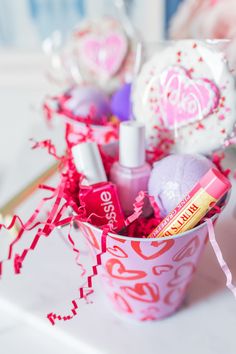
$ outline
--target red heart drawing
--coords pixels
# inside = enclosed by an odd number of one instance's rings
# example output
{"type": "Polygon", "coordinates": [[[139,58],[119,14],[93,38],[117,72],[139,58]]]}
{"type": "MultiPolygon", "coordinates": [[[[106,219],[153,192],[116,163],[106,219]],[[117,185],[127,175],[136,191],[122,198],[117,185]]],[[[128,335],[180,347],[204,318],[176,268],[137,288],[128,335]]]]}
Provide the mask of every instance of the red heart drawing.
{"type": "Polygon", "coordinates": [[[164,118],[167,128],[175,129],[183,125],[198,121],[206,117],[213,112],[213,111],[217,106],[219,102],[220,94],[218,87],[211,81],[205,78],[201,78],[195,79],[191,78],[189,74],[185,68],[177,66],[170,66],[163,71],[160,77],[160,90],[161,94],[160,105],[160,109],[164,118]]]}
{"type": "Polygon", "coordinates": [[[149,260],[154,259],[162,255],[166,252],[173,246],[175,241],[171,239],[170,240],[158,241],[152,241],[151,244],[147,244],[143,242],[137,241],[131,241],[131,245],[135,252],[141,257],[146,260],[149,260]]]}
{"type": "Polygon", "coordinates": [[[162,273],[170,271],[173,267],[172,265],[156,265],[158,266],[154,266],[152,269],[154,275],[160,276],[162,273]]]}
{"type": "Polygon", "coordinates": [[[142,278],[146,276],[146,272],[139,270],[130,270],[126,269],[124,265],[120,260],[112,258],[113,259],[109,259],[106,264],[106,268],[108,272],[113,278],[129,280],[133,280],[142,278]]]}
{"type": "Polygon", "coordinates": [[[133,311],[131,307],[127,301],[124,297],[117,293],[114,293],[113,296],[112,300],[114,300],[116,308],[121,311],[129,313],[132,313],[133,311]]]}
{"type": "Polygon", "coordinates": [[[121,289],[124,290],[126,294],[136,300],[138,300],[142,302],[147,302],[151,303],[159,301],[160,297],[159,290],[158,286],[154,283],[137,283],[132,287],[126,286],[122,286],[121,289]]]}
{"type": "Polygon", "coordinates": [[[168,282],[168,286],[173,287],[177,286],[183,283],[187,283],[190,279],[192,275],[195,271],[195,266],[193,263],[189,262],[183,264],[177,268],[174,274],[174,278],[172,279],[168,282]]]}
{"type": "Polygon", "coordinates": [[[177,262],[184,259],[184,258],[191,257],[193,256],[200,245],[200,242],[198,236],[193,237],[190,241],[185,244],[185,246],[181,248],[173,258],[174,259],[172,260],[177,262]]]}
{"type": "Polygon", "coordinates": [[[164,299],[164,303],[170,306],[176,305],[177,307],[179,304],[179,303],[184,295],[185,293],[185,287],[181,288],[172,289],[165,295],[164,299]]]}
{"type": "Polygon", "coordinates": [[[86,238],[89,243],[95,248],[99,250],[100,250],[100,248],[97,240],[95,236],[90,228],[86,226],[81,223],[80,224],[80,228],[82,231],[82,232],[86,238]]]}
{"type": "Polygon", "coordinates": [[[128,258],[128,256],[125,251],[120,248],[119,246],[115,245],[113,247],[109,247],[108,246],[107,251],[114,256],[118,257],[119,258],[128,258]]]}
{"type": "Polygon", "coordinates": [[[96,34],[90,33],[84,36],[81,40],[81,55],[84,62],[88,68],[99,74],[105,75],[109,77],[113,76],[117,72],[121,65],[127,53],[128,45],[126,37],[121,33],[116,32],[112,32],[105,36],[99,36],[96,34]]]}

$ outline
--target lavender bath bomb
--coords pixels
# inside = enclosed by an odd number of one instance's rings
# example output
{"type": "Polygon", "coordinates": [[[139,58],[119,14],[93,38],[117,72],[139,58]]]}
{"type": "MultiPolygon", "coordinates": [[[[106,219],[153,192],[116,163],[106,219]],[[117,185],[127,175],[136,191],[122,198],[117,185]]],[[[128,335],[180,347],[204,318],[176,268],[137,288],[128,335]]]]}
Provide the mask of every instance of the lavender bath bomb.
{"type": "Polygon", "coordinates": [[[200,155],[184,154],[173,154],[155,163],[149,179],[148,189],[149,195],[154,196],[156,202],[160,208],[161,216],[164,217],[177,206],[177,205],[189,192],[192,188],[208,170],[215,166],[210,160],[205,157],[200,155]]]}
{"type": "Polygon", "coordinates": [[[67,92],[71,97],[65,102],[65,108],[72,112],[76,116],[83,118],[91,117],[93,124],[99,124],[103,120],[107,118],[111,115],[111,111],[109,99],[108,97],[102,90],[95,87],[87,86],[79,86],[81,87],[76,87],[67,92]]]}
{"type": "Polygon", "coordinates": [[[130,109],[131,104],[130,100],[131,92],[131,84],[129,83],[125,83],[120,89],[116,91],[112,97],[111,104],[111,108],[114,115],[118,117],[121,121],[125,121],[130,119],[130,109]]]}

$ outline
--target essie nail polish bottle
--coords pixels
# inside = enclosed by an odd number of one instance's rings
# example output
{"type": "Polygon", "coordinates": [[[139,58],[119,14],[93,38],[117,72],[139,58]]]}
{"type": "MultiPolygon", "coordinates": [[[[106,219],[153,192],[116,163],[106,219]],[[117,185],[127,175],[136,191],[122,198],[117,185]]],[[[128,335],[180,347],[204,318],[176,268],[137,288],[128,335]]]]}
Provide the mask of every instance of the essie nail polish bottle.
{"type": "Polygon", "coordinates": [[[97,226],[109,224],[111,225],[114,231],[120,231],[125,225],[124,215],[118,197],[117,190],[115,185],[107,181],[107,178],[99,150],[97,144],[92,142],[87,142],[76,145],[72,149],[72,153],[76,169],[85,176],[80,186],[79,196],[80,204],[85,206],[86,214],[90,219],[91,223],[97,226]]]}
{"type": "MultiPolygon", "coordinates": [[[[147,191],[148,182],[151,170],[151,168],[149,164],[145,162],[145,126],[138,122],[134,121],[127,122],[120,123],[119,161],[113,164],[110,174],[110,180],[117,186],[118,194],[122,208],[126,216],[128,216],[132,214],[134,210],[133,204],[140,191],[147,191]]],[[[148,200],[146,200],[143,209],[143,216],[149,216],[152,212],[151,206],[148,200]]]]}

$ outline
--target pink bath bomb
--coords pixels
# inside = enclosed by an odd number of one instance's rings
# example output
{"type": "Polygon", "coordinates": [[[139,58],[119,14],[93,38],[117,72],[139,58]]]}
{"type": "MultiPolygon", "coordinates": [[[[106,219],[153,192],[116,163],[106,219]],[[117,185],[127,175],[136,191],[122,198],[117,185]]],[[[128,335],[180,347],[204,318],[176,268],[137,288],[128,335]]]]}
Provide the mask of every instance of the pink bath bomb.
{"type": "Polygon", "coordinates": [[[177,206],[177,205],[189,192],[192,188],[208,170],[215,166],[211,161],[202,155],[180,154],[173,154],[155,163],[149,180],[148,191],[150,196],[154,196],[156,202],[160,208],[161,216],[164,217],[177,206]]]}

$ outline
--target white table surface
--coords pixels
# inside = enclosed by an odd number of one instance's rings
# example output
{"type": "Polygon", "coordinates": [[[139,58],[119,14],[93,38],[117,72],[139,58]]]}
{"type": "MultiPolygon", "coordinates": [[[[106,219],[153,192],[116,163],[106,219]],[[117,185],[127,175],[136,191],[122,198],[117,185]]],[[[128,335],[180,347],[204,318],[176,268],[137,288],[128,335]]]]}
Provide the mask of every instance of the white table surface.
{"type": "MultiPolygon", "coordinates": [[[[91,297],[94,303],[89,305],[81,301],[79,315],[71,321],[51,326],[45,316],[50,311],[67,313],[71,300],[77,297],[77,289],[81,283],[80,270],[74,260],[74,255],[62,235],[55,232],[47,239],[42,239],[36,251],[29,256],[24,264],[22,274],[18,276],[13,275],[11,264],[5,264],[4,275],[0,282],[0,352],[4,354],[58,354],[62,353],[121,354],[125,353],[136,354],[151,353],[166,354],[200,354],[236,354],[236,302],[234,297],[225,287],[225,280],[209,243],[207,246],[187,295],[184,305],[174,316],[160,322],[140,324],[128,323],[114,316],[104,298],[98,280],[95,281],[95,294],[91,297]]],[[[4,53],[0,57],[0,82],[1,132],[3,137],[0,158],[0,205],[51,162],[43,151],[29,151],[28,137],[35,136],[39,137],[52,136],[59,146],[63,145],[61,128],[57,127],[49,132],[36,108],[32,111],[32,107],[38,107],[45,92],[53,88],[43,78],[42,59],[38,54],[4,53]]],[[[221,216],[216,228],[217,237],[224,255],[236,279],[236,221],[235,216],[236,184],[234,180],[234,188],[229,204],[221,216]]],[[[19,208],[18,212],[24,219],[36,204],[40,197],[37,193],[19,208]]],[[[226,164],[236,168],[236,151],[228,151],[226,164]]],[[[86,247],[78,235],[78,242],[83,252],[82,257],[89,270],[89,264],[86,247]]],[[[4,254],[4,238],[0,235],[0,255],[4,254]]],[[[29,244],[30,234],[28,234],[19,248],[29,244]]],[[[56,176],[51,182],[56,184],[56,176]]]]}

